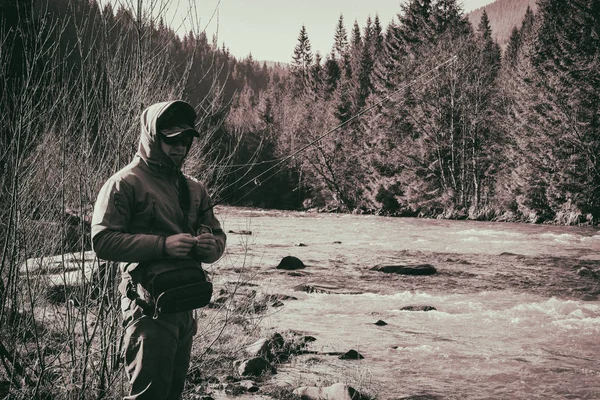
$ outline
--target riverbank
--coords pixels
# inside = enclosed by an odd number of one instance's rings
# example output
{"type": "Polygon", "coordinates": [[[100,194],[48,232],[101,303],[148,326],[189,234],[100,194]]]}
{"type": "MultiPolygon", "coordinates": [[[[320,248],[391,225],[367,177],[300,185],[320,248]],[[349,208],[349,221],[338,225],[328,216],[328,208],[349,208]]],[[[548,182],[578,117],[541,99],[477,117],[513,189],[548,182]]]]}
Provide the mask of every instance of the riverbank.
{"type": "MultiPolygon", "coordinates": [[[[490,222],[504,222],[534,224],[542,224],[562,226],[588,226],[595,227],[599,226],[600,222],[589,213],[585,214],[575,207],[562,209],[555,213],[550,212],[543,214],[527,208],[517,208],[512,210],[488,206],[472,207],[468,209],[450,208],[442,210],[438,209],[403,210],[391,212],[384,209],[358,209],[348,214],[383,216],[399,218],[414,218],[481,221],[490,222]]],[[[309,208],[295,211],[314,213],[349,213],[343,210],[332,208],[309,208]]]]}

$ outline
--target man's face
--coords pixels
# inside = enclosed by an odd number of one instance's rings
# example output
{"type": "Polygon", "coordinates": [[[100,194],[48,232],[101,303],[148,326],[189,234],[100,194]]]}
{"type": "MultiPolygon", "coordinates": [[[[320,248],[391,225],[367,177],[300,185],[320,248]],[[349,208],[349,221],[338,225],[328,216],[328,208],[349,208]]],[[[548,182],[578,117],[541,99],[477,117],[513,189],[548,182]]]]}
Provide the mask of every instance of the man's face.
{"type": "Polygon", "coordinates": [[[173,162],[177,166],[181,166],[186,155],[191,145],[193,140],[193,136],[191,134],[184,133],[171,137],[167,137],[163,135],[159,135],[160,139],[161,147],[163,151],[173,162]]]}

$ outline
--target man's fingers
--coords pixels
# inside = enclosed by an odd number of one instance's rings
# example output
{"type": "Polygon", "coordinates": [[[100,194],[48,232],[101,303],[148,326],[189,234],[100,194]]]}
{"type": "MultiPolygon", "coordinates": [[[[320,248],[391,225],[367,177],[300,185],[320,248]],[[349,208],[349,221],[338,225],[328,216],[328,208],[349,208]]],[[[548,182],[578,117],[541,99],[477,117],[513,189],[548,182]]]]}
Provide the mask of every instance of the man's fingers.
{"type": "Polygon", "coordinates": [[[192,236],[188,234],[189,235],[183,236],[181,236],[180,239],[181,242],[187,244],[194,244],[197,242],[197,238],[192,236]]]}

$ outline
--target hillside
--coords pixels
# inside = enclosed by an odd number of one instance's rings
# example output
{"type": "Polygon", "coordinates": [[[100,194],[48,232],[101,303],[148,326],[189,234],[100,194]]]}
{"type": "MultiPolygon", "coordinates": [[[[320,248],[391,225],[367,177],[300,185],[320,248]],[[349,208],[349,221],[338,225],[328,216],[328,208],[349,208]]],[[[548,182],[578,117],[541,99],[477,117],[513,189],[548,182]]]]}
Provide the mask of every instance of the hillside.
{"type": "Polygon", "coordinates": [[[522,19],[528,6],[530,6],[535,12],[537,8],[536,0],[497,0],[497,1],[472,11],[467,15],[474,27],[478,27],[484,8],[488,15],[493,32],[494,39],[504,48],[510,36],[512,30],[515,26],[520,27],[522,19]]]}

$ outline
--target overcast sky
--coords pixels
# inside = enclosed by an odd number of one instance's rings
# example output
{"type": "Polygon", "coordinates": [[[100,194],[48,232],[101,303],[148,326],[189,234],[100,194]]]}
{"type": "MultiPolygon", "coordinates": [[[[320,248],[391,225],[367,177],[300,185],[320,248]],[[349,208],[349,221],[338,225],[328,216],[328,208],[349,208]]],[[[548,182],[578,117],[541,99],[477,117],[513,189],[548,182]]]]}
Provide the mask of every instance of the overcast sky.
{"type": "MultiPolygon", "coordinates": [[[[384,30],[400,10],[400,4],[406,0],[185,0],[169,0],[169,6],[173,9],[177,8],[180,16],[186,13],[189,1],[197,7],[197,14],[200,18],[201,27],[205,28],[210,40],[218,27],[218,45],[225,44],[236,58],[241,59],[251,53],[254,59],[289,63],[301,28],[305,24],[313,53],[319,51],[324,58],[331,50],[335,30],[340,14],[343,14],[346,28],[349,35],[356,19],[362,30],[369,15],[373,18],[377,13],[384,30]]],[[[493,2],[495,0],[462,0],[463,8],[467,12],[493,2]]],[[[137,3],[132,0],[112,0],[116,2],[137,3]]],[[[171,24],[176,30],[180,24],[174,20],[171,24]]],[[[180,29],[181,32],[189,31],[189,26],[180,29]]]]}

